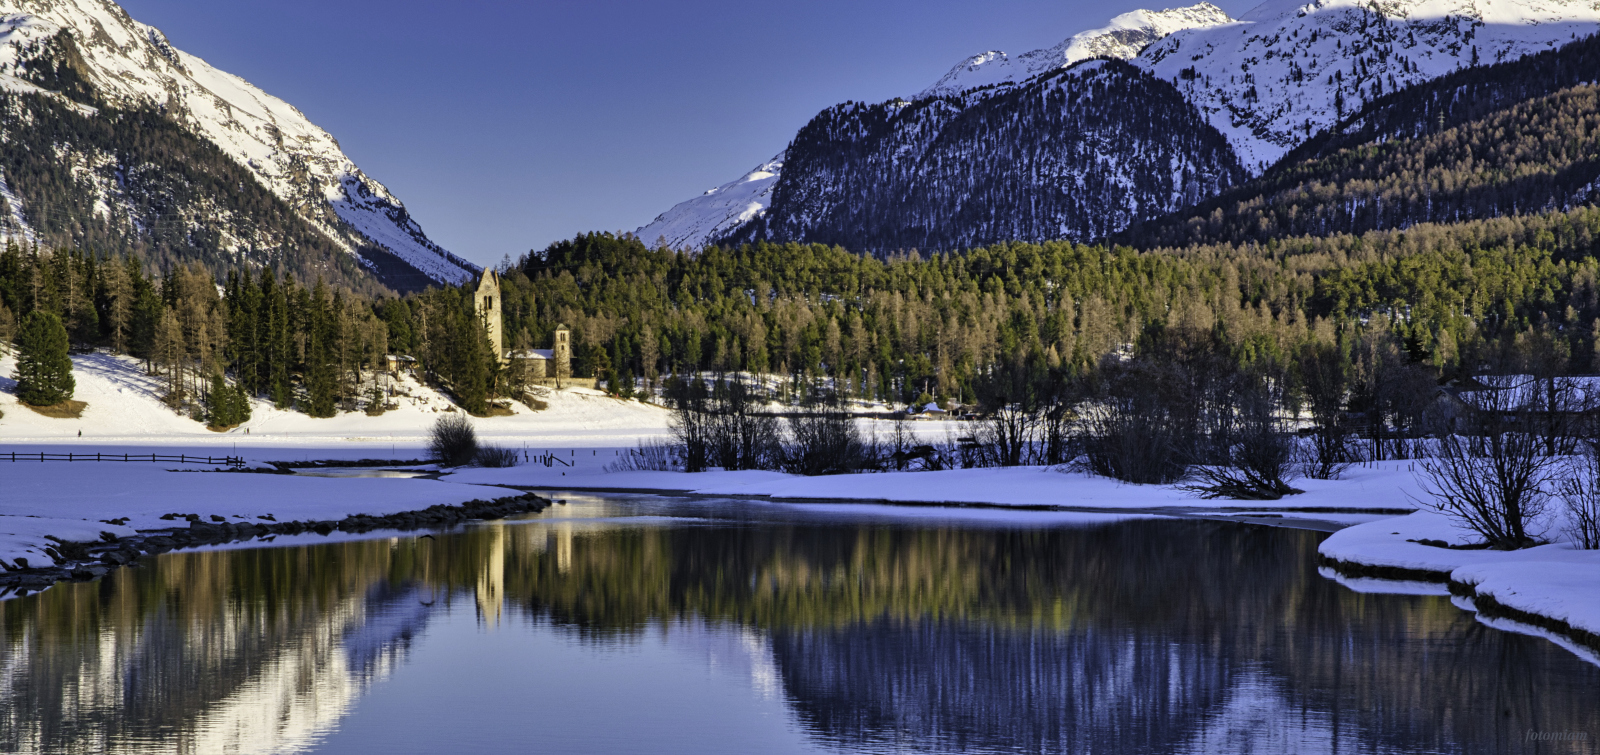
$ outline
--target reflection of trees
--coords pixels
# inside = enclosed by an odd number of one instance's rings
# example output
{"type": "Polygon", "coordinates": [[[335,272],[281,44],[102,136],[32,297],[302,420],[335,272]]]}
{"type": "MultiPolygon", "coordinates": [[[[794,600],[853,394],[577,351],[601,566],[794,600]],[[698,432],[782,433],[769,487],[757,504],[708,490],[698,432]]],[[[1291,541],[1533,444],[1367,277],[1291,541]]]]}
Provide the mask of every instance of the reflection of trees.
{"type": "Polygon", "coordinates": [[[431,553],[432,541],[373,541],[320,547],[168,554],[139,569],[120,570],[99,583],[60,586],[28,599],[0,603],[0,751],[263,752],[294,748],[336,722],[368,683],[387,674],[428,619],[424,601],[449,600],[451,584],[474,583],[473,564],[482,564],[493,537],[486,534],[440,541],[449,544],[431,553]],[[437,574],[444,582],[428,585],[437,574]]]}
{"type": "Polygon", "coordinates": [[[1526,728],[1593,731],[1599,673],[1573,672],[1573,660],[1541,641],[1486,630],[1442,599],[1362,596],[1315,576],[1316,534],[1191,521],[1147,521],[1085,529],[940,529],[932,527],[788,525],[586,529],[579,523],[490,525],[435,539],[355,542],[314,547],[171,554],[94,584],[70,585],[0,606],[0,750],[72,750],[205,749],[224,731],[239,751],[282,749],[333,723],[363,688],[398,664],[435,609],[468,598],[486,625],[522,613],[588,636],[626,635],[674,619],[732,623],[768,634],[780,677],[801,720],[822,739],[841,745],[894,742],[913,748],[1164,751],[1208,741],[1242,711],[1284,710],[1283,721],[1315,721],[1363,749],[1516,746],[1526,728]],[[1240,703],[1246,687],[1270,698],[1268,704],[1240,703]]]}

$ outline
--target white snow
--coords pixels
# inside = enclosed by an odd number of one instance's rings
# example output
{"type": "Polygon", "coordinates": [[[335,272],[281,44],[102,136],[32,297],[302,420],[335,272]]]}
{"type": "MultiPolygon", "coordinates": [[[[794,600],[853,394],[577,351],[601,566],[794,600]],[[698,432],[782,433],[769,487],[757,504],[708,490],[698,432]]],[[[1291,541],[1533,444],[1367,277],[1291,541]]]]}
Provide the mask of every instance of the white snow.
{"type": "Polygon", "coordinates": [[[1269,0],[1241,16],[1238,23],[1177,31],[1148,47],[1133,62],[1176,85],[1231,143],[1244,167],[1257,174],[1307,138],[1351,114],[1380,95],[1470,66],[1475,49],[1480,64],[1494,63],[1553,48],[1600,30],[1600,5],[1579,0],[1399,0],[1377,4],[1356,0],[1269,0]]]}
{"type": "MultiPolygon", "coordinates": [[[[74,356],[75,399],[89,404],[80,420],[47,418],[19,405],[15,397],[15,357],[0,355],[0,444],[8,449],[67,450],[78,445],[116,446],[203,447],[232,450],[268,460],[295,460],[310,452],[285,450],[309,447],[343,447],[347,450],[313,458],[390,456],[393,445],[413,457],[418,454],[432,423],[453,404],[446,396],[408,376],[382,379],[394,388],[393,409],[375,418],[357,410],[321,420],[293,410],[279,410],[266,401],[253,401],[251,421],[227,433],[216,433],[160,403],[161,379],[147,374],[138,360],[99,352],[74,356]]],[[[480,437],[490,442],[512,445],[534,444],[537,448],[633,447],[639,438],[664,435],[669,412],[659,406],[611,398],[589,389],[547,390],[539,391],[549,408],[536,412],[520,404],[511,403],[512,416],[473,420],[480,437]]]]}
{"type": "MultiPolygon", "coordinates": [[[[1422,545],[1412,540],[1438,540],[1457,545],[1482,541],[1435,511],[1420,511],[1406,516],[1354,526],[1331,535],[1320,547],[1322,555],[1345,562],[1445,573],[1450,582],[1472,587],[1478,596],[1491,596],[1504,606],[1565,622],[1575,628],[1600,634],[1600,551],[1581,550],[1563,541],[1517,551],[1461,550],[1422,545]]],[[[1348,585],[1366,592],[1417,592],[1416,583],[1360,580],[1348,585]]],[[[1459,601],[1467,608],[1472,608],[1471,601],[1459,601]]]]}
{"type": "Polygon", "coordinates": [[[1408,496],[1418,492],[1406,461],[1352,468],[1341,480],[1328,481],[1301,479],[1292,483],[1307,492],[1271,502],[1247,502],[1202,499],[1176,486],[1131,485],[1100,477],[1043,467],[967,469],[930,472],[884,473],[808,477],[763,471],[714,471],[692,474],[677,472],[607,472],[604,465],[615,460],[592,456],[577,468],[526,466],[503,469],[468,469],[448,475],[445,479],[469,483],[576,489],[651,490],[686,492],[698,495],[735,496],[789,500],[852,501],[1134,510],[1165,509],[1214,510],[1226,507],[1268,512],[1286,509],[1375,509],[1414,510],[1415,504],[1408,496]]]}
{"type": "Polygon", "coordinates": [[[0,0],[0,79],[8,89],[38,89],[16,77],[25,70],[26,47],[70,31],[97,90],[108,101],[123,106],[159,106],[254,173],[264,185],[350,253],[362,235],[441,282],[460,283],[475,274],[477,268],[434,245],[413,222],[400,220],[404,207],[382,184],[364,175],[342,151],[335,139],[292,105],[171,45],[159,30],[132,20],[121,7],[108,0],[0,0]]]}
{"type": "Polygon", "coordinates": [[[269,513],[279,521],[308,520],[337,520],[353,514],[377,515],[424,509],[435,504],[457,504],[476,499],[490,500],[518,494],[509,490],[426,480],[325,478],[284,475],[227,474],[192,471],[168,471],[185,466],[141,463],[0,462],[0,558],[11,564],[21,555],[33,567],[53,565],[54,560],[44,553],[45,535],[73,541],[98,540],[102,531],[125,537],[136,530],[186,526],[185,521],[160,520],[165,513],[198,514],[206,521],[214,514],[232,522],[256,522],[269,513]],[[110,525],[100,520],[131,518],[126,526],[110,525]]]}
{"type": "Polygon", "coordinates": [[[1078,33],[1052,47],[1032,51],[1010,58],[1004,52],[990,51],[974,56],[959,64],[932,86],[918,95],[917,99],[956,94],[976,88],[1021,82],[1039,74],[1073,65],[1081,61],[1099,57],[1126,59],[1134,58],[1150,44],[1180,30],[1218,26],[1234,21],[1223,10],[1207,1],[1191,6],[1154,11],[1136,10],[1113,17],[1107,26],[1078,33]]]}
{"type": "Polygon", "coordinates": [[[709,190],[699,197],[678,204],[635,232],[640,240],[652,245],[663,238],[668,249],[698,251],[711,240],[734,229],[760,214],[771,203],[771,194],[781,172],[785,154],[780,153],[737,180],[709,190]]]}

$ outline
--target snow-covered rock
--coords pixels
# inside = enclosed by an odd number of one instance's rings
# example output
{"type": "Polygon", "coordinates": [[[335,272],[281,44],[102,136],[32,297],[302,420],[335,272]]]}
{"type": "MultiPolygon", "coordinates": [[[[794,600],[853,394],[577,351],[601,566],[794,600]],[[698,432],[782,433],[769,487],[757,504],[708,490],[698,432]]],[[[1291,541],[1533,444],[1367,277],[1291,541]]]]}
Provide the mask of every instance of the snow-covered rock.
{"type": "Polygon", "coordinates": [[[1207,1],[1191,6],[1154,11],[1137,10],[1114,17],[1107,26],[1078,33],[1054,46],[1028,52],[1012,58],[1002,51],[987,51],[963,61],[932,86],[918,95],[918,99],[936,96],[957,94],[974,88],[1019,82],[1036,75],[1098,57],[1129,59],[1136,56],[1152,43],[1180,30],[1211,27],[1234,22],[1223,10],[1207,1]]]}
{"type": "Polygon", "coordinates": [[[1474,65],[1501,62],[1553,48],[1600,30],[1600,4],[1575,0],[1393,0],[1379,4],[1354,0],[1269,0],[1240,17],[1238,23],[1176,31],[1145,49],[1133,62],[1178,86],[1233,146],[1242,164],[1255,174],[1265,170],[1295,146],[1382,95],[1474,65]]]}
{"type": "Polygon", "coordinates": [[[457,283],[473,277],[477,267],[437,246],[407,214],[402,203],[379,182],[365,175],[342,151],[336,140],[290,104],[171,45],[159,29],[135,21],[112,0],[0,0],[0,89],[36,93],[42,88],[29,80],[30,67],[47,44],[66,45],[68,62],[104,103],[120,108],[151,107],[161,110],[247,168],[272,192],[340,247],[359,256],[363,245],[378,245],[437,282],[457,283]]]}

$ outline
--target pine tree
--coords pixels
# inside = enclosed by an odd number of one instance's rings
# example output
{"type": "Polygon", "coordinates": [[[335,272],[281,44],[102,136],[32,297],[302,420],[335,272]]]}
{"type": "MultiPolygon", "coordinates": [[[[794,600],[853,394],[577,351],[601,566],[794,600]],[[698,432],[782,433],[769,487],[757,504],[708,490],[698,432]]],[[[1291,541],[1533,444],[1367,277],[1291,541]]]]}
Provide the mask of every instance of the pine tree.
{"type": "Polygon", "coordinates": [[[18,397],[21,402],[33,406],[51,406],[70,400],[75,393],[75,382],[72,373],[67,332],[59,317],[53,313],[36,311],[26,319],[18,338],[18,362],[15,376],[18,383],[18,397]]]}
{"type": "Polygon", "coordinates": [[[334,350],[333,333],[334,324],[326,289],[319,279],[313,296],[310,317],[309,337],[307,345],[308,374],[307,387],[309,400],[308,415],[325,418],[335,416],[338,388],[337,355],[334,350]]]}

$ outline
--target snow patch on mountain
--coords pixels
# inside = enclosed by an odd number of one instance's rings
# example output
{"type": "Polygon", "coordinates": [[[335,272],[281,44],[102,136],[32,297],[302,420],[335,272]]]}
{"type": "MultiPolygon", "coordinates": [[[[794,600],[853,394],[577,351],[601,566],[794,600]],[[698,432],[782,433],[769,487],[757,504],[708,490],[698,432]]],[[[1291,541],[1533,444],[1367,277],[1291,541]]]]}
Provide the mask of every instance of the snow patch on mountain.
{"type": "Polygon", "coordinates": [[[1021,82],[1036,75],[1098,57],[1129,59],[1135,57],[1149,45],[1175,32],[1187,29],[1212,27],[1234,22],[1223,10],[1206,1],[1192,6],[1153,11],[1137,10],[1115,16],[1107,26],[1078,33],[1055,46],[1024,53],[1013,59],[1003,52],[987,51],[960,63],[931,87],[921,93],[918,98],[951,95],[976,88],[1021,82]]]}
{"type": "Polygon", "coordinates": [[[1229,140],[1247,170],[1259,174],[1304,140],[1352,114],[1377,97],[1472,66],[1500,62],[1551,49],[1600,30],[1600,4],[1584,0],[1368,0],[1270,0],[1243,15],[1236,24],[1180,30],[1149,46],[1132,62],[1175,84],[1229,140]]]}
{"type": "Polygon", "coordinates": [[[105,102],[120,107],[158,107],[250,169],[268,189],[294,207],[300,215],[354,255],[363,243],[377,243],[439,282],[456,283],[470,279],[478,268],[434,245],[408,217],[402,204],[380,183],[366,176],[342,151],[336,140],[290,104],[173,46],[158,29],[135,21],[112,0],[0,0],[0,80],[8,89],[22,89],[32,54],[67,32],[86,70],[82,72],[105,102]]]}
{"type": "Polygon", "coordinates": [[[636,236],[648,244],[663,240],[668,248],[698,250],[710,240],[720,237],[760,214],[770,204],[772,191],[782,170],[785,154],[780,153],[737,180],[709,190],[699,197],[678,204],[635,232],[636,236]]]}

